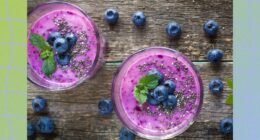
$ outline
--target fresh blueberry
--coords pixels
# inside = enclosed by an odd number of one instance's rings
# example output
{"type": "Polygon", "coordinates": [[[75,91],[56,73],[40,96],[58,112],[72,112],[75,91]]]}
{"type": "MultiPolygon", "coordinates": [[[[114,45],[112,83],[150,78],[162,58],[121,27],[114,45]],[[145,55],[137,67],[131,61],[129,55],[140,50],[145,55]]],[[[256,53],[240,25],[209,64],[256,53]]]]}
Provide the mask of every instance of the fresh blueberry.
{"type": "Polygon", "coordinates": [[[157,105],[160,103],[156,100],[154,92],[149,92],[147,95],[147,102],[151,105],[157,105]]]}
{"type": "Polygon", "coordinates": [[[41,133],[45,134],[49,134],[53,132],[54,130],[54,124],[53,120],[49,117],[43,116],[45,117],[40,117],[36,124],[36,129],[41,133]]]}
{"type": "Polygon", "coordinates": [[[174,93],[176,88],[176,84],[171,80],[168,80],[164,82],[163,85],[167,87],[168,91],[168,94],[173,94],[174,93]]]}
{"type": "Polygon", "coordinates": [[[204,31],[208,36],[212,37],[216,36],[219,28],[219,26],[217,22],[213,20],[209,20],[205,22],[203,26],[204,31]]]}
{"type": "Polygon", "coordinates": [[[210,49],[207,54],[207,59],[211,62],[218,62],[222,59],[223,55],[223,51],[219,49],[210,49]]]}
{"type": "Polygon", "coordinates": [[[55,55],[55,58],[58,64],[62,66],[68,65],[70,63],[71,55],[68,53],[64,53],[66,54],[61,54],[55,55]]]}
{"type": "Polygon", "coordinates": [[[110,8],[106,10],[104,14],[104,18],[107,23],[113,25],[111,24],[116,24],[117,20],[118,22],[119,15],[118,11],[115,9],[110,8]]]}
{"type": "Polygon", "coordinates": [[[61,36],[60,32],[50,32],[47,39],[47,42],[52,46],[57,38],[61,38],[61,36]]]}
{"type": "Polygon", "coordinates": [[[75,34],[71,33],[67,33],[65,36],[65,40],[68,42],[69,50],[71,48],[76,44],[77,40],[77,36],[75,34]]]}
{"type": "Polygon", "coordinates": [[[146,17],[142,11],[138,11],[134,13],[132,17],[132,20],[135,25],[139,27],[140,26],[144,26],[146,21],[146,17]]]}
{"type": "Polygon", "coordinates": [[[103,99],[99,101],[98,106],[99,112],[103,115],[109,114],[112,113],[113,109],[113,104],[111,100],[112,99],[103,99]]]}
{"type": "Polygon", "coordinates": [[[154,98],[159,102],[161,102],[167,99],[168,95],[168,91],[166,87],[162,85],[157,86],[154,90],[154,98]]]}
{"type": "Polygon", "coordinates": [[[28,137],[32,137],[33,136],[35,132],[35,128],[33,124],[30,122],[28,122],[27,125],[27,135],[28,137]]]}
{"type": "Polygon", "coordinates": [[[153,70],[148,71],[147,75],[156,75],[160,77],[159,80],[159,82],[162,82],[164,78],[164,75],[157,70],[155,69],[151,69],[153,70]]]}
{"type": "Polygon", "coordinates": [[[120,140],[135,140],[135,134],[134,134],[126,128],[124,127],[120,129],[119,136],[120,140]]]}
{"type": "Polygon", "coordinates": [[[59,54],[65,53],[69,48],[69,46],[67,40],[63,38],[57,38],[54,42],[54,43],[53,47],[55,51],[59,54]]]}
{"type": "Polygon", "coordinates": [[[163,104],[165,107],[170,108],[175,108],[177,105],[177,100],[176,96],[172,95],[169,95],[167,99],[167,100],[164,101],[163,104]]]}
{"type": "Polygon", "coordinates": [[[231,134],[233,131],[233,118],[229,117],[225,118],[223,118],[220,122],[220,129],[223,134],[231,134]]]}
{"type": "Polygon", "coordinates": [[[176,23],[178,22],[172,21],[168,23],[165,29],[168,36],[172,38],[176,38],[180,37],[180,36],[182,32],[180,24],[176,23]]]}
{"type": "Polygon", "coordinates": [[[224,86],[222,81],[218,79],[214,79],[210,81],[209,85],[209,89],[212,93],[216,95],[220,94],[223,90],[223,88],[224,86]]]}
{"type": "Polygon", "coordinates": [[[46,106],[46,100],[40,96],[36,96],[33,100],[32,98],[32,107],[35,112],[40,112],[44,110],[46,106]]]}

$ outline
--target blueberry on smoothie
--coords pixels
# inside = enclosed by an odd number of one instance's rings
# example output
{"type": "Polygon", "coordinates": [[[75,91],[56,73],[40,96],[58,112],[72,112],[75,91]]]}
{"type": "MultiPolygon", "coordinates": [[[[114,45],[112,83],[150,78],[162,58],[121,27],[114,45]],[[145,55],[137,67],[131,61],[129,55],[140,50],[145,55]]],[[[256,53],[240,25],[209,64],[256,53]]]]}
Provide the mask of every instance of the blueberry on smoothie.
{"type": "Polygon", "coordinates": [[[117,20],[118,22],[119,15],[118,11],[115,9],[110,8],[106,10],[104,14],[104,18],[107,23],[113,25],[111,24],[116,24],[117,20]]]}
{"type": "Polygon", "coordinates": [[[65,53],[63,54],[59,54],[55,56],[55,58],[58,64],[62,66],[68,65],[70,63],[71,55],[69,53],[65,53]]]}
{"type": "Polygon", "coordinates": [[[152,91],[148,93],[147,96],[147,102],[151,105],[157,105],[160,103],[156,100],[154,92],[152,91]]]}
{"type": "Polygon", "coordinates": [[[161,102],[167,99],[168,95],[168,91],[166,87],[162,85],[157,86],[154,90],[154,98],[159,102],[161,102]]]}
{"type": "Polygon", "coordinates": [[[129,130],[126,128],[124,127],[120,129],[119,136],[120,140],[135,140],[135,134],[134,134],[129,130]]]}
{"type": "Polygon", "coordinates": [[[225,118],[223,118],[220,122],[220,131],[224,134],[229,134],[233,133],[233,118],[229,117],[225,118]]]}
{"type": "Polygon", "coordinates": [[[209,20],[205,22],[203,26],[204,31],[209,37],[213,37],[216,36],[219,28],[219,24],[215,21],[213,20],[209,20]]]}
{"type": "Polygon", "coordinates": [[[69,46],[67,40],[63,38],[57,38],[54,42],[54,43],[53,47],[55,51],[59,54],[65,53],[69,48],[69,46]]]}
{"type": "Polygon", "coordinates": [[[46,100],[40,96],[36,96],[33,100],[32,98],[32,107],[35,112],[40,112],[44,110],[46,106],[46,100]]]}
{"type": "Polygon", "coordinates": [[[207,54],[207,57],[208,61],[213,62],[219,62],[223,57],[223,51],[219,49],[210,49],[207,54]]]}
{"type": "Polygon", "coordinates": [[[142,11],[138,11],[134,13],[132,17],[132,21],[137,27],[144,26],[146,21],[146,17],[144,13],[142,11]]]}
{"type": "Polygon", "coordinates": [[[209,86],[209,90],[210,90],[212,94],[217,95],[221,94],[223,90],[224,86],[222,81],[218,79],[214,79],[210,81],[209,86]]]}
{"type": "Polygon", "coordinates": [[[168,92],[168,94],[174,94],[176,88],[176,84],[171,80],[166,80],[166,82],[165,80],[163,84],[166,88],[167,86],[168,92]]]}
{"type": "Polygon", "coordinates": [[[163,81],[164,77],[164,75],[157,70],[155,69],[151,69],[153,70],[148,71],[147,75],[156,75],[160,77],[159,82],[159,83],[163,81]]]}
{"type": "Polygon", "coordinates": [[[71,33],[67,33],[65,36],[65,39],[67,42],[70,50],[76,43],[77,41],[77,36],[75,34],[71,33]]]}
{"type": "Polygon", "coordinates": [[[111,99],[101,99],[98,104],[98,107],[99,111],[102,115],[106,115],[112,113],[113,109],[113,104],[111,99]]]}
{"type": "Polygon", "coordinates": [[[38,132],[39,131],[41,133],[45,134],[49,134],[53,132],[54,130],[54,124],[53,120],[49,117],[43,116],[45,117],[40,117],[36,124],[36,128],[38,132]]]}
{"type": "Polygon", "coordinates": [[[172,95],[169,95],[167,99],[163,102],[163,105],[168,108],[175,108],[177,105],[177,100],[176,96],[172,95]]]}
{"type": "Polygon", "coordinates": [[[27,135],[28,137],[32,137],[35,133],[35,126],[30,122],[28,122],[27,125],[27,135]]]}
{"type": "Polygon", "coordinates": [[[47,42],[52,46],[57,38],[61,38],[61,33],[59,32],[50,32],[47,39],[47,42]]]}
{"type": "Polygon", "coordinates": [[[166,26],[165,30],[167,34],[170,38],[176,38],[180,37],[182,31],[181,28],[180,24],[176,23],[178,22],[172,21],[170,22],[166,25],[166,26]]]}

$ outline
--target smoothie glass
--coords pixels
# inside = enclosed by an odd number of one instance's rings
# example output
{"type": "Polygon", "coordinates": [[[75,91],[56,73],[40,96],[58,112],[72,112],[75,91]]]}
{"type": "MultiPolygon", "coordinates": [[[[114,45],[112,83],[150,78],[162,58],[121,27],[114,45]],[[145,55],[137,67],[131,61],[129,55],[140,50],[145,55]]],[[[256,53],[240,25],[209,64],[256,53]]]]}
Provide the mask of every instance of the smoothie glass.
{"type": "Polygon", "coordinates": [[[28,69],[28,79],[37,85],[41,87],[45,88],[49,90],[63,90],[70,89],[75,87],[87,79],[93,76],[101,66],[103,62],[103,56],[105,48],[105,42],[104,38],[100,35],[98,30],[92,19],[81,9],[78,7],[69,3],[63,2],[52,2],[48,3],[44,3],[39,5],[29,12],[28,17],[28,42],[27,46],[28,52],[28,69]],[[31,33],[36,33],[42,35],[46,40],[49,33],[54,31],[58,31],[64,34],[67,32],[72,32],[77,35],[78,39],[76,45],[72,49],[72,57],[69,65],[65,66],[57,66],[56,71],[49,78],[41,72],[41,67],[43,63],[39,56],[41,51],[31,44],[29,40],[31,33]]]}
{"type": "Polygon", "coordinates": [[[171,49],[159,46],[155,46],[141,50],[128,57],[121,65],[118,69],[115,75],[112,86],[112,97],[117,115],[123,124],[127,127],[134,133],[144,138],[157,140],[162,139],[168,139],[176,136],[182,133],[192,125],[199,113],[202,105],[203,97],[203,88],[201,79],[195,67],[190,60],[189,60],[181,53],[171,49]],[[138,82],[139,78],[147,73],[150,69],[156,69],[163,74],[166,80],[173,80],[176,84],[176,90],[174,94],[178,98],[177,107],[169,111],[164,111],[158,106],[151,105],[147,103],[140,105],[133,96],[134,87],[138,82]]]}

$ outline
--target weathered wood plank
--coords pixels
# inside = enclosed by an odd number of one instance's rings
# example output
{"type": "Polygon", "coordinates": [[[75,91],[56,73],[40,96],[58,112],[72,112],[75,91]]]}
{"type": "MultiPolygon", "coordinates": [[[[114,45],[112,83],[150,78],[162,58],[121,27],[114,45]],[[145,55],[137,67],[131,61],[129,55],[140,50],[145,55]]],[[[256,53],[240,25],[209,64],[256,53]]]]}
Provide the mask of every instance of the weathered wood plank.
{"type": "MultiPolygon", "coordinates": [[[[78,87],[71,90],[59,92],[51,92],[41,89],[28,81],[28,117],[32,119],[40,115],[50,115],[55,119],[56,127],[57,127],[56,132],[53,136],[46,136],[47,139],[79,140],[83,139],[96,140],[114,140],[118,139],[118,132],[122,125],[115,114],[115,113],[109,116],[101,116],[97,111],[97,104],[100,98],[110,96],[112,78],[115,71],[119,64],[108,63],[91,79],[83,83],[78,87]],[[32,112],[31,105],[31,100],[35,95],[40,95],[48,100],[48,107],[44,114],[36,114],[32,112]],[[99,82],[101,78],[103,82],[99,82]]],[[[232,106],[225,105],[225,99],[230,89],[225,85],[223,95],[219,97],[215,97],[208,92],[208,81],[214,77],[218,77],[222,79],[232,78],[232,62],[221,63],[221,66],[216,66],[209,63],[195,63],[195,64],[199,71],[203,80],[204,90],[204,101],[202,110],[196,122],[185,132],[176,138],[177,139],[216,139],[232,139],[231,136],[226,137],[220,134],[219,131],[218,123],[221,118],[228,116],[232,116],[232,106]]],[[[37,138],[37,139],[41,139],[42,136],[37,138]]]]}
{"type": "MultiPolygon", "coordinates": [[[[205,55],[209,48],[219,48],[225,51],[224,60],[232,61],[232,22],[232,0],[126,0],[65,0],[68,2],[74,3],[80,7],[90,15],[96,23],[102,33],[109,42],[109,46],[107,50],[106,59],[108,61],[118,61],[124,59],[130,54],[142,48],[152,45],[163,45],[178,50],[186,55],[194,61],[200,60],[205,60],[205,55]],[[203,24],[206,19],[214,19],[219,23],[221,27],[219,35],[214,41],[210,41],[204,34],[202,27],[203,24]],[[169,20],[175,20],[182,25],[183,33],[179,41],[169,40],[165,33],[165,26],[169,20]],[[109,27],[103,20],[103,13],[108,7],[113,7],[117,8],[120,14],[119,23],[113,27],[109,27]],[[135,28],[131,21],[131,16],[136,10],[140,10],[144,11],[147,17],[147,25],[142,29],[135,28]]],[[[36,5],[46,1],[47,0],[28,0],[29,10],[36,5]]]]}

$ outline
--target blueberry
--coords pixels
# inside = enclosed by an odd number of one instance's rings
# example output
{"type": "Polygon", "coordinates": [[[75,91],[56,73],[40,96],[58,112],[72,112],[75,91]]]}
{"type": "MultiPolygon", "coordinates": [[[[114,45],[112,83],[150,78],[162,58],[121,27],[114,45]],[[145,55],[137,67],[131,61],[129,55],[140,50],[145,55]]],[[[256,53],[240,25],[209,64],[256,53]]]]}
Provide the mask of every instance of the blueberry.
{"type": "Polygon", "coordinates": [[[160,77],[159,82],[162,82],[164,78],[164,75],[157,70],[155,69],[151,69],[153,70],[148,71],[147,75],[154,75],[152,74],[159,76],[160,77]]]}
{"type": "Polygon", "coordinates": [[[49,117],[43,116],[45,117],[40,117],[36,124],[36,129],[41,133],[45,134],[49,134],[53,132],[54,130],[54,124],[53,120],[49,117]]]}
{"type": "Polygon", "coordinates": [[[67,42],[70,50],[76,43],[77,41],[77,36],[75,34],[71,33],[67,33],[65,36],[65,39],[67,42]]]}
{"type": "Polygon", "coordinates": [[[48,36],[47,41],[51,46],[55,43],[54,42],[57,38],[61,38],[61,36],[60,32],[50,32],[48,36]]]}
{"type": "Polygon", "coordinates": [[[216,36],[219,28],[219,26],[217,22],[213,20],[209,20],[205,22],[203,26],[204,31],[208,36],[212,37],[216,36]]]}
{"type": "Polygon", "coordinates": [[[147,95],[147,102],[151,105],[157,105],[160,103],[156,100],[154,92],[149,92],[147,95]]]}
{"type": "Polygon", "coordinates": [[[27,135],[28,137],[32,137],[34,135],[35,131],[35,126],[30,122],[28,122],[27,125],[27,135]]]}
{"type": "Polygon", "coordinates": [[[220,122],[220,129],[223,134],[229,134],[233,133],[233,118],[229,117],[225,118],[223,118],[220,122]]]}
{"type": "Polygon", "coordinates": [[[58,64],[62,66],[68,65],[70,63],[71,55],[68,53],[64,53],[66,54],[61,54],[55,55],[55,58],[58,64]]]}
{"type": "Polygon", "coordinates": [[[119,14],[117,10],[115,9],[110,8],[106,10],[104,14],[104,18],[107,23],[113,25],[111,24],[116,24],[116,22],[117,22],[119,18],[119,14]]]}
{"type": "Polygon", "coordinates": [[[32,107],[35,112],[40,112],[44,110],[46,106],[46,100],[40,96],[36,96],[33,100],[32,98],[32,107]]]}
{"type": "Polygon", "coordinates": [[[166,25],[166,26],[165,30],[168,36],[172,38],[176,38],[180,37],[180,36],[182,32],[181,27],[177,22],[173,21],[172,21],[170,22],[166,25]]]}
{"type": "Polygon", "coordinates": [[[141,27],[139,26],[144,26],[146,21],[146,17],[142,11],[138,11],[134,13],[132,17],[132,21],[136,26],[141,27]]]}
{"type": "Polygon", "coordinates": [[[168,94],[173,94],[174,93],[176,88],[176,84],[171,80],[168,80],[164,82],[163,85],[167,87],[168,91],[168,94]]]}
{"type": "Polygon", "coordinates": [[[207,57],[208,61],[213,62],[218,62],[222,59],[223,55],[223,51],[219,49],[210,49],[207,54],[207,57]]]}
{"type": "Polygon", "coordinates": [[[112,113],[113,109],[113,104],[111,100],[112,99],[103,99],[99,101],[98,106],[99,112],[103,115],[109,114],[112,113]]]}
{"type": "Polygon", "coordinates": [[[120,129],[119,136],[120,140],[135,140],[135,134],[134,134],[126,128],[124,127],[120,129]]]}
{"type": "Polygon", "coordinates": [[[212,93],[216,95],[220,94],[223,90],[223,88],[224,86],[222,81],[218,79],[214,79],[210,81],[209,85],[209,89],[212,93]]]}
{"type": "Polygon", "coordinates": [[[65,53],[69,48],[68,42],[63,38],[57,38],[54,42],[54,43],[53,47],[55,51],[59,54],[65,53]]]}
{"type": "Polygon", "coordinates": [[[163,104],[165,107],[170,108],[171,108],[171,109],[176,107],[177,105],[177,100],[176,96],[172,95],[169,95],[167,99],[167,100],[164,101],[163,104]]]}
{"type": "Polygon", "coordinates": [[[168,91],[166,87],[162,85],[157,86],[154,90],[154,98],[159,102],[161,102],[167,99],[168,95],[168,91]]]}

